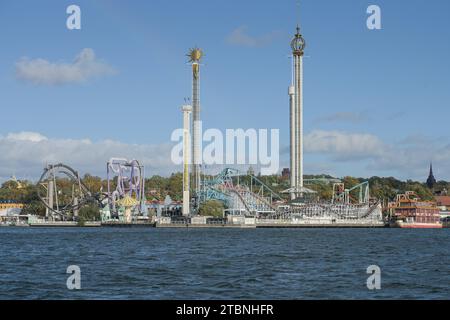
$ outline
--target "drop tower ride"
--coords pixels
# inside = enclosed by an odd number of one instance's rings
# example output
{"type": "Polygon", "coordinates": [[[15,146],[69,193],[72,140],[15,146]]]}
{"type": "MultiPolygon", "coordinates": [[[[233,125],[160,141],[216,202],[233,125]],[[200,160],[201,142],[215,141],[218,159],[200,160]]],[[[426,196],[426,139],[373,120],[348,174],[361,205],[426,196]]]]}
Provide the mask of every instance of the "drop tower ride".
{"type": "Polygon", "coordinates": [[[290,194],[291,200],[292,200],[302,195],[303,189],[303,59],[306,42],[300,32],[300,27],[297,25],[297,31],[291,42],[291,47],[293,55],[292,72],[293,76],[292,83],[288,90],[290,105],[290,190],[290,194]]]}

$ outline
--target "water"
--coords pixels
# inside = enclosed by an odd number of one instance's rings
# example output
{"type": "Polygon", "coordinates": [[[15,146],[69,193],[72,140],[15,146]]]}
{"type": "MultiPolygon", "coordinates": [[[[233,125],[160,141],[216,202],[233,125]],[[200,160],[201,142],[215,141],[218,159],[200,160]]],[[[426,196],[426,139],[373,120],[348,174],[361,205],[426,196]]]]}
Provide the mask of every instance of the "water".
{"type": "Polygon", "coordinates": [[[450,268],[449,261],[450,229],[432,230],[370,229],[157,229],[74,228],[64,229],[0,228],[0,299],[367,299],[450,299],[450,268]],[[369,265],[378,265],[381,269],[381,290],[371,291],[366,288],[366,270],[369,265]],[[78,265],[81,269],[81,290],[68,290],[66,286],[67,277],[66,270],[69,265],[78,265]]]}

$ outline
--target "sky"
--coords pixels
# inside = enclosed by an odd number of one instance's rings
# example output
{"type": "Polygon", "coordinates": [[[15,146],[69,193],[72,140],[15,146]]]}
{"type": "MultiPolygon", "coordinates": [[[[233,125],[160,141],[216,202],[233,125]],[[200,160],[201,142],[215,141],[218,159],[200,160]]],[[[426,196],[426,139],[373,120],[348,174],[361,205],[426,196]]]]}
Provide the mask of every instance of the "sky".
{"type": "Polygon", "coordinates": [[[166,175],[181,169],[170,162],[171,132],[182,125],[181,106],[191,90],[190,68],[186,54],[191,47],[200,46],[205,53],[201,68],[201,115],[204,128],[233,129],[280,129],[281,168],[288,167],[289,139],[289,104],[287,90],[291,80],[290,44],[298,21],[307,43],[304,61],[304,96],[305,174],[330,174],[334,176],[393,176],[401,179],[426,180],[431,161],[437,180],[450,180],[450,29],[448,23],[450,2],[446,0],[404,0],[400,1],[372,0],[331,1],[327,0],[280,1],[268,0],[223,1],[205,0],[190,1],[48,0],[33,1],[17,0],[0,0],[0,181],[14,174],[20,179],[37,179],[46,163],[64,162],[79,171],[105,176],[105,161],[114,156],[139,159],[145,164],[147,175],[166,175]],[[366,25],[368,6],[373,4],[381,8],[382,30],[369,30],[366,25]],[[68,30],[66,8],[73,3],[81,8],[81,30],[68,30]]]}

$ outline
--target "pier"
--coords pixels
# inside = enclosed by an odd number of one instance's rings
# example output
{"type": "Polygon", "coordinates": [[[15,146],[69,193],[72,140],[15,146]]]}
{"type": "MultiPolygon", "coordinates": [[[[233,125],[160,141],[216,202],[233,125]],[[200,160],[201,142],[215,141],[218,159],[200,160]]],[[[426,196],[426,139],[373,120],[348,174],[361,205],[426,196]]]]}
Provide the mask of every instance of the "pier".
{"type": "Polygon", "coordinates": [[[102,222],[100,226],[105,227],[126,228],[136,228],[155,227],[155,223],[154,222],[142,221],[132,222],[112,221],[108,221],[106,222],[102,222]]]}
{"type": "Polygon", "coordinates": [[[357,221],[359,220],[352,221],[344,220],[340,221],[318,220],[308,220],[302,221],[275,219],[260,219],[249,218],[245,219],[237,219],[225,220],[219,223],[211,223],[207,222],[199,223],[174,222],[163,220],[154,224],[155,228],[243,228],[247,229],[264,228],[382,228],[389,227],[389,225],[381,221],[357,221]]]}
{"type": "Polygon", "coordinates": [[[86,222],[82,224],[77,223],[79,222],[73,221],[40,221],[36,222],[30,222],[27,224],[31,227],[59,227],[57,228],[65,227],[63,228],[70,227],[99,227],[101,226],[101,222],[94,221],[86,222]]]}

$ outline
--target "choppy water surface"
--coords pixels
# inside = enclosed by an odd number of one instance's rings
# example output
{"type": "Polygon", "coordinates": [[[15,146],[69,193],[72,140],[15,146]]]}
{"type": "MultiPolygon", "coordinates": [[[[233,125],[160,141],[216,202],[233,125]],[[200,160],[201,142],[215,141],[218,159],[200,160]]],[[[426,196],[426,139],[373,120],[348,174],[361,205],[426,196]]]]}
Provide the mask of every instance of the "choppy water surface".
{"type": "Polygon", "coordinates": [[[450,230],[350,229],[155,229],[72,228],[64,229],[0,228],[0,299],[349,299],[393,299],[450,299],[450,230]],[[369,265],[378,265],[381,269],[381,290],[369,291],[366,286],[366,270],[369,265]],[[69,265],[78,265],[81,269],[81,290],[68,290],[66,286],[67,277],[66,270],[69,265]]]}

